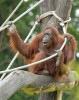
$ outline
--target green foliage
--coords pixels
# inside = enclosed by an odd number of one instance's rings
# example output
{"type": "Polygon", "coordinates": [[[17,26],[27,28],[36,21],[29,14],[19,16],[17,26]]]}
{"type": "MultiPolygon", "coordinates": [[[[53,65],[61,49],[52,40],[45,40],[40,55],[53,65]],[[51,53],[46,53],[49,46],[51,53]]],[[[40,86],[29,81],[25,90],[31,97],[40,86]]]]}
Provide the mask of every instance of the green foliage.
{"type": "Polygon", "coordinates": [[[15,93],[9,100],[37,100],[38,98],[38,96],[28,95],[24,93],[22,92],[24,91],[19,91],[15,93]]]}
{"type": "MultiPolygon", "coordinates": [[[[5,29],[4,31],[0,33],[0,70],[6,69],[6,68],[10,62],[14,55],[14,54],[11,49],[10,47],[9,38],[7,35],[7,31],[5,29]]],[[[37,8],[33,10],[33,11],[26,15],[17,22],[16,25],[20,34],[23,39],[25,39],[25,38],[30,30],[32,26],[32,25],[36,19],[36,15],[39,14],[39,7],[37,7],[37,8]]],[[[21,0],[0,0],[0,25],[4,22],[9,15],[20,1],[21,0]]],[[[72,17],[72,21],[69,25],[68,30],[69,33],[73,34],[77,41],[78,45],[78,52],[79,50],[79,19],[77,16],[76,18],[75,12],[77,8],[78,10],[79,6],[79,0],[75,0],[74,3],[72,10],[71,17],[72,17]]],[[[24,99],[29,100],[37,100],[37,97],[35,96],[31,96],[27,95],[20,91],[19,91],[13,95],[9,100],[26,100],[24,99]]],[[[79,91],[79,87],[74,88],[73,90],[69,91],[64,95],[63,100],[79,100],[79,94],[78,96],[79,91]],[[75,91],[77,92],[74,92],[75,91]]],[[[27,3],[23,3],[22,5],[17,11],[11,19],[12,20],[13,20],[26,10],[32,5],[29,5],[35,3],[36,0],[29,0],[29,2],[27,3]]],[[[24,65],[24,62],[23,61],[19,56],[15,62],[12,67],[14,67],[24,65]]],[[[35,29],[35,33],[36,33],[40,31],[40,27],[39,26],[35,29]]],[[[79,65],[78,63],[76,66],[75,64],[76,69],[79,70],[79,65]],[[76,67],[77,65],[78,67],[76,67]]],[[[79,62],[79,59],[78,60],[79,62]]]]}

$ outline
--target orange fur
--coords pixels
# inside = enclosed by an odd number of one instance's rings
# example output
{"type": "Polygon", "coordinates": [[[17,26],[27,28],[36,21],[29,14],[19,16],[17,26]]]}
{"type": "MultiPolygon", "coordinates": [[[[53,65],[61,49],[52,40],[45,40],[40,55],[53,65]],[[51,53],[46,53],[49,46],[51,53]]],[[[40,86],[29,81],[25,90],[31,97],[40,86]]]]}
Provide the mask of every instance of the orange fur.
{"type": "MultiPolygon", "coordinates": [[[[31,63],[42,59],[47,57],[55,53],[55,50],[60,49],[60,48],[64,41],[64,36],[59,34],[57,28],[56,28],[52,26],[51,27],[47,27],[44,31],[36,36],[31,43],[27,43],[29,44],[23,42],[23,40],[22,40],[17,32],[13,34],[11,33],[9,33],[10,38],[11,42],[11,45],[14,50],[15,51],[19,51],[20,53],[25,59],[27,63],[31,63]],[[52,31],[51,36],[53,43],[51,47],[52,48],[46,49],[44,49],[42,43],[43,36],[45,33],[45,32],[48,28],[49,29],[52,31]]],[[[33,66],[29,68],[29,71],[33,73],[39,73],[39,71],[46,70],[53,76],[57,76],[62,74],[61,71],[63,67],[63,65],[69,63],[67,62],[73,60],[75,56],[76,46],[76,42],[73,36],[69,34],[68,33],[67,37],[69,41],[69,44],[66,44],[66,45],[63,50],[62,52],[59,66],[56,66],[56,59],[57,57],[51,59],[40,64],[33,66]]]]}

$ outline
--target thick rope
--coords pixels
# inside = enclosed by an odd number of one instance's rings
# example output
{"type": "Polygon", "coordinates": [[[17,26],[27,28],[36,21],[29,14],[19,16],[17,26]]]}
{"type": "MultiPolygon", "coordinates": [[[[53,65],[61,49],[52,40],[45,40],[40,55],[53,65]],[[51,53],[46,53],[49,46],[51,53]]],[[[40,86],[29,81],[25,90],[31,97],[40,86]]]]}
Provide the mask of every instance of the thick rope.
{"type": "Polygon", "coordinates": [[[70,16],[69,19],[65,21],[62,20],[55,12],[56,11],[49,11],[43,14],[39,17],[37,19],[38,22],[42,22],[40,21],[47,17],[52,15],[53,16],[59,21],[65,23],[67,23],[71,21],[71,20],[70,16]]]}
{"type": "MultiPolygon", "coordinates": [[[[60,24],[61,25],[63,29],[63,33],[66,34],[67,34],[65,25],[62,21],[60,24]]],[[[67,41],[67,37],[66,36],[63,44],[61,48],[59,49],[62,50],[63,49],[67,41]]]]}
{"type": "MultiPolygon", "coordinates": [[[[34,30],[35,29],[37,24],[39,23],[36,21],[29,33],[25,40],[24,41],[24,42],[28,42],[27,41],[32,34],[34,30]]],[[[9,70],[16,59],[19,54],[19,52],[17,52],[11,61],[6,70],[6,71],[9,70]]],[[[5,73],[1,76],[0,81],[3,80],[4,76],[5,78],[6,73],[5,73]]]]}
{"type": "Polygon", "coordinates": [[[15,68],[8,70],[4,71],[0,71],[0,74],[7,73],[17,70],[23,69],[29,67],[39,64],[48,60],[58,55],[57,54],[56,52],[55,54],[54,54],[51,56],[41,60],[27,65],[21,66],[17,68],[15,68]]]}
{"type": "MultiPolygon", "coordinates": [[[[44,1],[45,0],[41,0],[38,2],[30,8],[27,10],[14,20],[11,22],[13,23],[17,22],[20,18],[21,20],[21,18],[32,10],[44,1]]],[[[7,25],[5,26],[0,28],[0,32],[9,27],[9,25],[7,25]]]]}
{"type": "Polygon", "coordinates": [[[21,0],[14,10],[13,11],[9,16],[4,22],[1,26],[0,28],[4,26],[10,19],[12,17],[22,4],[24,2],[28,2],[28,0],[24,1],[26,0],[21,0]]]}

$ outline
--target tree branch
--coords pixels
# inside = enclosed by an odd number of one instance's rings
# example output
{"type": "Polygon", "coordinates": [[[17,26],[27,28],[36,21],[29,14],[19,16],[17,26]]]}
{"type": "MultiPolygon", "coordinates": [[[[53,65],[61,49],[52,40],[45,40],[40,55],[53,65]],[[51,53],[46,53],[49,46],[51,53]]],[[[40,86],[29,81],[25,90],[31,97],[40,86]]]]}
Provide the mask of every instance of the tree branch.
{"type": "Polygon", "coordinates": [[[18,70],[20,71],[13,72],[8,75],[4,80],[0,82],[0,99],[2,100],[6,100],[12,96],[17,90],[21,89],[25,91],[27,93],[36,95],[35,94],[50,92],[58,90],[67,90],[73,88],[76,84],[75,80],[76,82],[77,80],[77,76],[75,72],[71,72],[68,76],[69,77],[65,80],[62,79],[58,81],[55,80],[51,77],[47,75],[46,76],[42,75],[33,74],[29,72],[18,70]]]}

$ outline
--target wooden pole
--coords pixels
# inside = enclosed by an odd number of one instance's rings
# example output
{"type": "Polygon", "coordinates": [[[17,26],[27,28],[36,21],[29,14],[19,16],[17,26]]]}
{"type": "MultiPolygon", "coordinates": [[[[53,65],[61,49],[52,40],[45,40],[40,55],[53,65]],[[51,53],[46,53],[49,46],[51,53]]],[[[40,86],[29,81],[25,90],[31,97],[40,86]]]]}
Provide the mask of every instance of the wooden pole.
{"type": "Polygon", "coordinates": [[[62,100],[62,93],[63,95],[62,90],[58,90],[57,93],[57,100],[62,100]]]}

